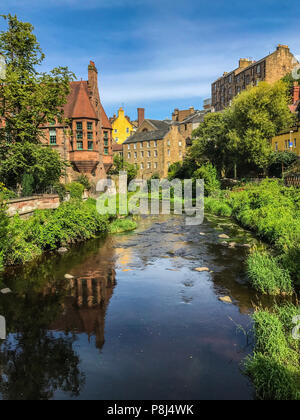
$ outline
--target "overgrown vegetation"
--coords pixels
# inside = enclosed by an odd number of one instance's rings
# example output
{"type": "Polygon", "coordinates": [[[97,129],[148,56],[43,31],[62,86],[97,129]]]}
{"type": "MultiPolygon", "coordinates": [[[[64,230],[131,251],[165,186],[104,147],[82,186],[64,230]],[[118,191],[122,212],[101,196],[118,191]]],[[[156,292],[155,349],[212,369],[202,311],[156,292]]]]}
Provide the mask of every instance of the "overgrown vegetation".
{"type": "Polygon", "coordinates": [[[247,269],[249,278],[251,283],[254,288],[263,294],[275,295],[282,294],[282,293],[291,295],[293,291],[292,281],[288,271],[280,266],[277,259],[266,253],[261,253],[256,251],[251,254],[247,260],[247,269]]]}
{"type": "Polygon", "coordinates": [[[135,230],[137,226],[136,222],[134,221],[130,218],[127,218],[123,219],[117,219],[112,222],[109,227],[109,232],[113,234],[116,234],[124,232],[129,231],[135,230]]]}
{"type": "Polygon", "coordinates": [[[84,202],[74,199],[69,202],[62,203],[57,210],[37,210],[33,216],[26,220],[21,219],[18,215],[11,219],[7,228],[10,234],[6,236],[3,254],[4,265],[10,265],[23,264],[41,255],[44,251],[51,250],[81,241],[93,238],[97,235],[108,231],[109,221],[108,217],[99,215],[96,209],[95,203],[91,201],[84,202]]]}
{"type": "Polygon", "coordinates": [[[294,327],[293,318],[300,315],[300,307],[289,304],[281,306],[276,306],[272,312],[265,310],[259,310],[253,315],[254,323],[255,345],[254,354],[246,360],[245,367],[245,371],[251,378],[256,389],[257,398],[264,400],[300,400],[300,341],[295,339],[292,334],[294,327]]]}

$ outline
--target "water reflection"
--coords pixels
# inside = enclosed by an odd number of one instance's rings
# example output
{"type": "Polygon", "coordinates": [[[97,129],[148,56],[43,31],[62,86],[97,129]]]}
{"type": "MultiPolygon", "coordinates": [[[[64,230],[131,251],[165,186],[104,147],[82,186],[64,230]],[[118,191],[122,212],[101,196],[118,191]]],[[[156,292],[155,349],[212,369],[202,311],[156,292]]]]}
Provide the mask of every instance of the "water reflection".
{"type": "Polygon", "coordinates": [[[260,299],[248,286],[244,277],[243,261],[247,251],[244,247],[230,249],[222,245],[218,235],[223,232],[243,244],[252,238],[231,223],[220,226],[217,221],[206,222],[200,227],[186,227],[182,217],[159,216],[140,219],[138,232],[90,241],[74,248],[67,254],[46,256],[38,262],[22,268],[7,271],[0,281],[14,293],[0,297],[0,313],[6,317],[8,337],[0,346],[0,394],[3,399],[52,399],[56,398],[119,399],[225,399],[253,398],[253,391],[247,379],[241,374],[240,363],[251,350],[244,335],[236,330],[238,324],[247,330],[250,322],[249,315],[260,299]],[[226,295],[232,297],[233,305],[221,303],[217,297],[226,295]],[[211,272],[197,273],[195,267],[208,267],[211,272]],[[74,277],[69,280],[65,280],[65,273],[74,277]]]}
{"type": "Polygon", "coordinates": [[[106,240],[97,240],[85,246],[82,254],[82,247],[74,248],[68,255],[63,257],[55,255],[51,258],[45,258],[37,264],[31,264],[21,269],[11,270],[4,275],[2,282],[13,290],[13,294],[0,297],[0,312],[6,316],[8,338],[0,345],[0,394],[3,400],[44,400],[51,399],[57,391],[63,392],[71,398],[78,397],[85,385],[85,376],[80,367],[80,358],[74,348],[80,333],[96,337],[96,345],[100,351],[104,344],[104,331],[106,310],[115,286],[115,272],[111,255],[112,249],[108,246],[101,246],[106,240]],[[67,269],[75,276],[73,280],[63,279],[67,269]],[[103,252],[95,252],[100,246],[103,252]]]}

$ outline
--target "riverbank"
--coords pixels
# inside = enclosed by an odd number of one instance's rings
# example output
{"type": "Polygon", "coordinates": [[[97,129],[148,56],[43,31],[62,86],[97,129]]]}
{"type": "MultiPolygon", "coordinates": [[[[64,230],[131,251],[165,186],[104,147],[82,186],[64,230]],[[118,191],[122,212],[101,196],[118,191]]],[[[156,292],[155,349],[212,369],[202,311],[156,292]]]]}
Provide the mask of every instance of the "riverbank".
{"type": "Polygon", "coordinates": [[[96,206],[96,200],[90,199],[84,202],[79,199],[71,199],[71,201],[62,203],[57,210],[37,210],[34,215],[24,220],[17,215],[10,219],[6,218],[4,221],[6,235],[1,245],[1,254],[3,266],[21,265],[29,262],[40,256],[47,251],[53,251],[63,247],[65,248],[75,243],[91,239],[106,233],[118,233],[136,229],[136,223],[130,219],[116,219],[116,217],[100,215],[97,211],[96,206]]]}
{"type": "MultiPolygon", "coordinates": [[[[205,204],[206,210],[217,215],[231,217],[242,226],[252,231],[260,238],[270,244],[270,249],[261,251],[253,250],[247,258],[245,266],[252,287],[262,294],[269,295],[292,295],[300,284],[300,193],[299,189],[283,187],[279,181],[267,180],[258,185],[249,184],[242,188],[238,188],[231,191],[222,192],[214,197],[207,197],[205,204]]],[[[291,335],[294,327],[293,317],[300,315],[300,308],[296,297],[296,304],[289,304],[281,306],[276,306],[270,309],[258,308],[253,316],[255,343],[254,354],[245,361],[245,373],[250,376],[256,389],[257,397],[261,399],[280,400],[288,399],[293,400],[300,398],[300,351],[299,340],[291,335]]]]}

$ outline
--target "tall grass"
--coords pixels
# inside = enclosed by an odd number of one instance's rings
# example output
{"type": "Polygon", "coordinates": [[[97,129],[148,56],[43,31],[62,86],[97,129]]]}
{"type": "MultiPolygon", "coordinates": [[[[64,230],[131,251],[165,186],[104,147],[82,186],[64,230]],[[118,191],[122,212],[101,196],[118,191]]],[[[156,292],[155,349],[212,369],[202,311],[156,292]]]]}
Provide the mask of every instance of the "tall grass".
{"type": "Polygon", "coordinates": [[[250,254],[247,260],[247,270],[251,285],[258,291],[263,294],[276,295],[284,293],[289,295],[293,294],[293,290],[292,281],[288,271],[279,265],[278,260],[265,252],[261,252],[255,251],[254,253],[250,254]]]}
{"type": "Polygon", "coordinates": [[[287,304],[280,307],[276,306],[272,312],[265,310],[259,310],[253,315],[254,325],[254,331],[256,342],[253,356],[246,359],[245,366],[245,373],[250,376],[255,386],[258,398],[265,400],[300,400],[300,361],[299,352],[300,348],[299,340],[295,340],[292,336],[293,323],[292,322],[293,317],[300,314],[300,307],[291,304],[287,304]]]}

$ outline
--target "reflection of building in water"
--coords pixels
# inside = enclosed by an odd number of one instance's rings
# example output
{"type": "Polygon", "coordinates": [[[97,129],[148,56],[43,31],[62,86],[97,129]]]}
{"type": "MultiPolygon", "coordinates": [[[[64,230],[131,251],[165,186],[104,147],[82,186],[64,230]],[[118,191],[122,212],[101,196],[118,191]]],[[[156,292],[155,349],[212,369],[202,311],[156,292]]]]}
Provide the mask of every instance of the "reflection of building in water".
{"type": "MultiPolygon", "coordinates": [[[[108,263],[101,267],[100,262],[97,257],[96,256],[91,267],[87,260],[84,267],[88,267],[87,275],[80,275],[73,280],[70,280],[70,291],[69,295],[66,299],[63,314],[52,326],[53,329],[68,332],[73,332],[77,334],[85,333],[90,337],[96,335],[96,345],[100,350],[103,346],[105,341],[104,336],[106,311],[116,283],[116,275],[113,265],[108,263]],[[98,263],[96,271],[91,269],[98,263]]],[[[82,271],[82,267],[77,271],[82,271]]]]}

